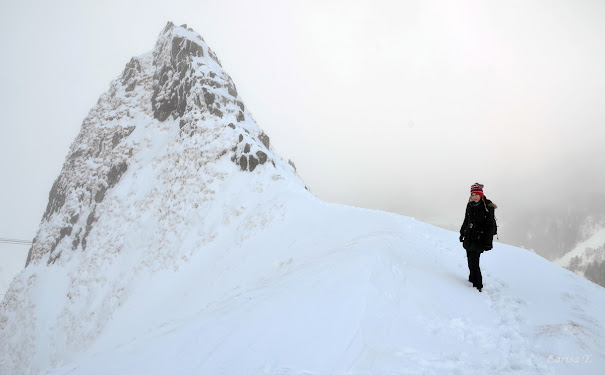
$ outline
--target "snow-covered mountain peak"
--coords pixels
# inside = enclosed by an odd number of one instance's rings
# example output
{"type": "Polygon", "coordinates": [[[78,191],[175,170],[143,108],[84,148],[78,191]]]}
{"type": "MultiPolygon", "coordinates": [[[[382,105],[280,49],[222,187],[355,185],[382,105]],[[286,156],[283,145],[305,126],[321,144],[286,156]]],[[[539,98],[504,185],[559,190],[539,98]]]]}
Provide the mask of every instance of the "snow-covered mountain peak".
{"type": "Polygon", "coordinates": [[[161,33],[153,51],[132,58],[85,118],[80,132],[71,146],[63,167],[50,192],[48,205],[27,260],[26,268],[11,284],[0,310],[0,342],[5,353],[27,353],[26,357],[9,356],[2,368],[29,372],[56,362],[65,353],[75,353],[93,342],[111,319],[116,308],[129,298],[137,281],[154,272],[177,269],[200,253],[211,258],[221,253],[208,248],[228,249],[242,244],[262,228],[283,215],[283,203],[289,197],[310,195],[291,164],[275,153],[269,138],[256,123],[243,103],[230,76],[223,70],[217,57],[200,36],[191,30],[169,23],[161,33]],[[39,340],[39,330],[60,332],[39,340]],[[33,355],[40,356],[31,367],[33,355]],[[16,329],[20,333],[9,341],[16,329]]]}
{"type": "Polygon", "coordinates": [[[293,167],[276,154],[270,144],[270,139],[258,126],[245,106],[230,76],[223,70],[217,57],[200,36],[189,28],[168,23],[160,35],[152,52],[131,58],[120,76],[111,83],[109,91],[102,96],[83,122],[82,129],[72,146],[62,171],[51,189],[48,206],[27,261],[54,263],[66,252],[85,251],[89,244],[89,235],[102,221],[100,215],[113,199],[128,205],[139,204],[146,186],[152,184],[158,193],[164,193],[162,200],[166,206],[182,202],[189,195],[196,194],[211,199],[217,188],[205,190],[209,182],[218,179],[225,181],[237,171],[257,173],[250,179],[263,175],[259,181],[289,181],[301,189],[305,189],[293,167]],[[124,197],[111,193],[117,185],[132,192],[133,196],[124,197]],[[141,180],[142,173],[156,181],[165,181],[161,188],[150,181],[141,180]],[[224,165],[224,160],[230,160],[231,167],[224,165]],[[173,191],[172,195],[166,194],[167,189],[173,191]],[[128,181],[120,184],[125,177],[128,181]]]}

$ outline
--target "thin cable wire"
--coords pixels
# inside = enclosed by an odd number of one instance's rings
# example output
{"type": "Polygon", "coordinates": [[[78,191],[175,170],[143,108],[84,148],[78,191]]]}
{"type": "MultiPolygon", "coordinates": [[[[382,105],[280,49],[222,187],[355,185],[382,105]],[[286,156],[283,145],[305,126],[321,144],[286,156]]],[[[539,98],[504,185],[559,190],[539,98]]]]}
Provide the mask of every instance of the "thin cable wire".
{"type": "Polygon", "coordinates": [[[26,245],[32,245],[32,241],[22,240],[16,239],[0,238],[0,244],[7,244],[26,245]]]}

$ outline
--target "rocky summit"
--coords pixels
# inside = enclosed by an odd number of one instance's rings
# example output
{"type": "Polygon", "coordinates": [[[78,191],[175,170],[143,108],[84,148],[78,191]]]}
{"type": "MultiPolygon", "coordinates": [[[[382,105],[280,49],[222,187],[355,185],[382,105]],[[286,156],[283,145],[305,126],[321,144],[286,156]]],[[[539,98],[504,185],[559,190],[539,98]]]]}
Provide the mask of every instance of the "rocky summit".
{"type": "Polygon", "coordinates": [[[199,35],[185,25],[178,27],[168,22],[151,53],[132,58],[119,78],[112,83],[109,91],[101,97],[84,121],[81,131],[72,146],[62,171],[52,187],[40,230],[28,255],[27,264],[44,259],[48,263],[54,263],[64,251],[86,250],[89,235],[99,218],[98,207],[111,189],[115,186],[137,158],[153,140],[141,133],[157,128],[168,131],[170,127],[178,128],[179,136],[175,141],[184,147],[177,161],[182,168],[193,168],[209,168],[207,164],[226,156],[243,170],[251,172],[266,164],[275,169],[278,163],[290,170],[271,150],[270,139],[257,125],[246,108],[231,77],[224,71],[218,58],[199,35]],[[224,146],[200,153],[202,143],[224,146]],[[144,137],[131,137],[136,130],[144,137]]]}

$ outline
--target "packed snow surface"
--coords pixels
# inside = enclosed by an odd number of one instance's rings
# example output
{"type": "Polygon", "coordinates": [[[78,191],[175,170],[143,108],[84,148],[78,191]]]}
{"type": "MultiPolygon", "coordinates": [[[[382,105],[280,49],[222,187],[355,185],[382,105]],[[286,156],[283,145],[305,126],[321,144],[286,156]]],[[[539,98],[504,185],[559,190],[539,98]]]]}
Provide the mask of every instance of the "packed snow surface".
{"type": "MultiPolygon", "coordinates": [[[[218,239],[175,268],[141,275],[129,287],[127,300],[99,313],[110,315],[108,326],[90,346],[62,358],[63,366],[42,373],[61,374],[467,374],[601,374],[605,363],[603,335],[605,296],[603,289],[522,249],[499,244],[481,257],[485,287],[482,294],[468,284],[466,258],[456,234],[398,215],[324,203],[306,194],[279,195],[268,201],[254,201],[254,192],[242,192],[240,200],[256,204],[255,215],[234,217],[238,225],[221,227],[218,239]],[[240,242],[242,233],[251,219],[263,223],[240,242]]],[[[51,292],[62,288],[63,277],[39,271],[37,276],[46,279],[46,299],[62,300],[51,292]]],[[[107,279],[124,277],[115,271],[107,279]]],[[[44,363],[44,351],[37,357],[44,363]]]]}

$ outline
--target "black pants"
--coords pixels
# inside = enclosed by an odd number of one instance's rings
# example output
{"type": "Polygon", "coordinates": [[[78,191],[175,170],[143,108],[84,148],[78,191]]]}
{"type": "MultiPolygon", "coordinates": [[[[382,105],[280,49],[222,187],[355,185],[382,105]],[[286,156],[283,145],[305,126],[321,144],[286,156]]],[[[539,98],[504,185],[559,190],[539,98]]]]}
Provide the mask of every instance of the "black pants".
{"type": "Polygon", "coordinates": [[[482,276],[479,264],[480,258],[481,253],[479,252],[471,251],[467,250],[467,255],[468,265],[470,273],[469,276],[469,280],[473,285],[475,287],[480,289],[483,288],[482,280],[482,276]]]}

